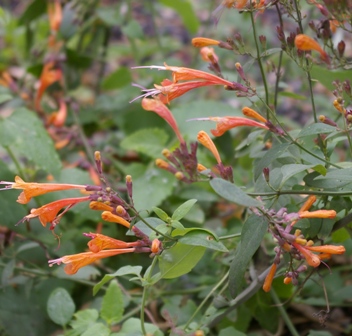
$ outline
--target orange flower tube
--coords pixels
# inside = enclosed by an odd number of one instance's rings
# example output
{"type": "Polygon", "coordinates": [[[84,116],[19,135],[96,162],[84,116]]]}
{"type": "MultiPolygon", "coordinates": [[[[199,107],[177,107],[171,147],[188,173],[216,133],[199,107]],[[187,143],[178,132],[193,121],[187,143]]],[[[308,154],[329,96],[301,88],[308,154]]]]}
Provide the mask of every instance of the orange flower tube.
{"type": "Polygon", "coordinates": [[[331,218],[331,219],[336,217],[336,211],[334,210],[317,210],[315,211],[310,212],[308,211],[304,211],[300,213],[299,212],[299,217],[302,218],[331,218]]]}
{"type": "Polygon", "coordinates": [[[273,263],[271,267],[269,272],[266,277],[264,282],[263,287],[262,287],[265,292],[269,292],[271,288],[272,282],[274,278],[277,268],[277,264],[273,263]]]}
{"type": "Polygon", "coordinates": [[[201,37],[197,37],[192,39],[192,45],[197,48],[207,47],[208,46],[215,45],[219,45],[220,43],[220,41],[208,38],[201,37]]]}
{"type": "Polygon", "coordinates": [[[346,250],[344,246],[340,245],[341,246],[329,245],[322,245],[320,246],[306,246],[305,248],[311,251],[324,253],[333,254],[341,254],[345,253],[346,250]]]}
{"type": "Polygon", "coordinates": [[[200,131],[197,136],[197,140],[204,146],[209,150],[210,150],[216,159],[218,164],[221,163],[221,159],[218,151],[214,143],[209,136],[205,131],[200,131]]]}
{"type": "Polygon", "coordinates": [[[320,265],[321,261],[318,256],[314,254],[305,247],[298,244],[299,243],[292,242],[292,244],[305,258],[308,264],[309,265],[313,267],[317,267],[320,265]]]}
{"type": "Polygon", "coordinates": [[[108,221],[106,222],[111,222],[120,224],[124,226],[129,229],[130,227],[130,223],[123,218],[112,213],[108,211],[104,211],[101,216],[103,220],[108,221]]]}
{"type": "Polygon", "coordinates": [[[320,53],[321,57],[325,62],[329,63],[329,57],[328,55],[316,41],[310,37],[304,34],[299,34],[295,37],[295,41],[294,41],[296,48],[301,50],[306,51],[314,50],[320,53]]]}

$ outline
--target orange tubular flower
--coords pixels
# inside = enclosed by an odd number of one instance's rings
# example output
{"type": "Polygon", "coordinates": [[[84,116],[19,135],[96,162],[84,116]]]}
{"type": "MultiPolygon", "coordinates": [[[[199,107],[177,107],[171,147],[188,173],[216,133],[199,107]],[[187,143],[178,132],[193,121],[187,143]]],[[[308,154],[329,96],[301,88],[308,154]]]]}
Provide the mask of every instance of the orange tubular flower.
{"type": "Polygon", "coordinates": [[[101,216],[103,220],[110,222],[112,222],[120,224],[124,226],[129,229],[130,227],[130,223],[121,217],[111,213],[112,212],[106,211],[104,211],[101,216]]]}
{"type": "Polygon", "coordinates": [[[51,192],[72,189],[84,189],[87,187],[83,185],[68,184],[50,183],[30,183],[25,182],[18,176],[15,177],[15,182],[0,181],[0,184],[8,184],[9,186],[4,189],[10,188],[17,189],[23,189],[23,192],[18,196],[17,202],[23,204],[27,204],[31,199],[31,198],[51,192]]]}
{"type": "Polygon", "coordinates": [[[201,37],[197,37],[192,39],[192,45],[197,48],[208,47],[206,46],[215,45],[219,45],[220,43],[220,41],[208,38],[201,37]]]}
{"type": "Polygon", "coordinates": [[[258,120],[259,121],[266,123],[267,121],[267,119],[261,116],[259,113],[252,109],[248,107],[244,107],[242,110],[242,112],[245,116],[253,118],[258,120]]]}
{"type": "Polygon", "coordinates": [[[119,240],[97,233],[85,233],[84,235],[93,239],[87,243],[90,251],[96,253],[100,252],[101,250],[112,249],[117,249],[134,247],[143,245],[143,242],[139,241],[133,242],[126,242],[119,240]]]}
{"type": "Polygon", "coordinates": [[[60,100],[59,106],[59,110],[56,112],[52,113],[52,114],[49,118],[49,123],[52,124],[57,127],[62,127],[64,124],[66,120],[67,114],[67,106],[64,100],[60,100]]]}
{"type": "Polygon", "coordinates": [[[62,71],[59,69],[53,69],[55,65],[54,62],[50,62],[46,64],[45,64],[42,71],[39,81],[40,82],[38,90],[36,95],[35,102],[35,108],[40,111],[40,101],[45,91],[49,86],[58,81],[62,78],[62,71]]]}
{"type": "Polygon", "coordinates": [[[341,246],[329,245],[323,245],[321,246],[305,246],[305,248],[309,250],[314,252],[318,252],[330,254],[342,254],[346,251],[344,246],[340,245],[341,246]]]}
{"type": "Polygon", "coordinates": [[[101,202],[95,201],[91,201],[89,205],[90,209],[94,210],[111,211],[109,212],[113,211],[113,207],[112,207],[107,204],[101,202]]]}
{"type": "Polygon", "coordinates": [[[202,47],[200,51],[200,54],[202,58],[205,62],[216,63],[218,63],[219,59],[217,55],[215,53],[213,48],[206,47],[202,47]]]}
{"type": "Polygon", "coordinates": [[[37,209],[33,208],[30,214],[24,217],[22,221],[31,219],[39,216],[40,223],[45,227],[47,223],[51,223],[52,225],[50,229],[53,229],[57,224],[62,215],[71,208],[78,203],[87,201],[91,200],[89,196],[84,197],[76,198],[69,198],[55,201],[47,204],[37,209]],[[58,213],[63,207],[68,207],[61,213],[58,217],[58,213]]]}
{"type": "Polygon", "coordinates": [[[48,1],[48,13],[50,26],[51,30],[56,32],[59,30],[62,20],[62,10],[60,0],[56,0],[52,1],[48,1]]]}
{"type": "Polygon", "coordinates": [[[216,129],[212,129],[211,132],[214,136],[220,136],[222,135],[227,131],[233,128],[241,126],[260,127],[268,130],[269,128],[265,125],[255,121],[245,118],[241,117],[237,117],[227,116],[225,117],[218,117],[200,118],[197,120],[209,120],[217,122],[216,129]]]}
{"type": "Polygon", "coordinates": [[[221,162],[221,159],[218,151],[214,143],[209,136],[205,131],[200,131],[197,136],[197,140],[213,154],[216,159],[218,164],[222,163],[221,162]]]}
{"type": "Polygon", "coordinates": [[[336,211],[334,210],[317,210],[315,211],[310,212],[308,211],[304,211],[300,213],[299,212],[299,217],[302,218],[331,218],[331,219],[336,217],[336,211]]]}
{"type": "Polygon", "coordinates": [[[292,244],[305,258],[308,264],[309,265],[313,267],[317,267],[320,265],[321,261],[319,257],[307,249],[307,247],[305,247],[295,242],[292,242],[292,244]]]}
{"type": "Polygon", "coordinates": [[[247,2],[247,0],[222,0],[222,3],[213,11],[212,15],[214,19],[215,24],[217,24],[218,23],[223,12],[225,8],[231,8],[242,9],[246,6],[247,2]]]}
{"type": "Polygon", "coordinates": [[[171,112],[167,107],[161,100],[157,99],[153,99],[143,98],[142,102],[142,106],[145,110],[154,112],[160,116],[162,118],[171,126],[180,142],[180,143],[184,143],[184,140],[180,132],[177,124],[171,112]]]}
{"type": "Polygon", "coordinates": [[[273,263],[271,267],[269,272],[266,277],[264,282],[263,287],[262,287],[265,292],[269,292],[271,288],[272,282],[274,278],[277,268],[277,264],[273,263]]]}
{"type": "Polygon", "coordinates": [[[303,34],[299,34],[295,37],[295,41],[294,41],[296,48],[301,50],[306,51],[314,50],[320,53],[321,57],[325,62],[329,63],[329,56],[315,40],[308,36],[303,34]]]}
{"type": "Polygon", "coordinates": [[[51,267],[55,264],[59,265],[62,263],[67,264],[64,269],[66,274],[71,275],[75,274],[79,269],[92,263],[103,258],[114,256],[120,254],[135,252],[137,250],[134,248],[124,248],[122,249],[120,248],[118,249],[102,250],[96,253],[92,252],[87,252],[71,255],[65,256],[57,259],[49,260],[49,266],[51,267]]]}

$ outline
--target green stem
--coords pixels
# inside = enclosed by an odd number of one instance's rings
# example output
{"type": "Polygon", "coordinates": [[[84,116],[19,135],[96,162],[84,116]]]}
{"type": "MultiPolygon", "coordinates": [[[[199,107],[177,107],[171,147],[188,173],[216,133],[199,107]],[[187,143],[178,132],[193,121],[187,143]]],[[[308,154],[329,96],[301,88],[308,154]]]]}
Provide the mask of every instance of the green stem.
{"type": "Polygon", "coordinates": [[[241,235],[241,233],[235,233],[237,234],[232,234],[224,236],[219,237],[219,240],[225,240],[237,237],[240,237],[241,235]]]}
{"type": "Polygon", "coordinates": [[[25,179],[26,178],[25,174],[20,165],[19,162],[14,154],[10,148],[10,146],[3,146],[14,163],[19,174],[20,175],[25,179]]]}
{"type": "Polygon", "coordinates": [[[227,280],[229,275],[229,271],[228,271],[221,280],[217,283],[203,300],[192,315],[187,322],[183,328],[185,332],[189,325],[202,308],[208,300],[223,283],[227,280]]]}
{"type": "MultiPolygon", "coordinates": [[[[147,295],[147,289],[148,289],[150,285],[145,285],[143,289],[143,293],[142,297],[141,308],[140,313],[141,327],[143,335],[146,335],[147,333],[145,327],[145,311],[147,295]]],[[[154,257],[151,265],[145,276],[145,279],[147,282],[148,283],[152,275],[154,267],[155,267],[157,261],[157,257],[154,257]]]]}
{"type": "Polygon", "coordinates": [[[289,331],[290,331],[290,335],[295,336],[299,336],[299,334],[296,329],[290,318],[287,313],[277,295],[274,289],[272,287],[270,292],[274,302],[275,302],[276,306],[278,309],[289,331]]]}
{"type": "Polygon", "coordinates": [[[276,192],[272,192],[252,193],[246,193],[250,196],[256,197],[257,196],[271,196],[290,195],[316,195],[337,196],[351,196],[352,194],[352,190],[350,191],[324,191],[304,190],[280,190],[276,192]]]}
{"type": "MultiPolygon", "coordinates": [[[[267,108],[269,106],[269,100],[268,87],[266,78],[262,62],[260,52],[257,35],[256,28],[254,20],[253,12],[251,11],[250,13],[251,21],[253,29],[253,35],[255,43],[257,54],[257,59],[260,70],[262,77],[265,93],[265,98],[266,104],[267,108]]],[[[269,120],[269,113],[268,108],[267,109],[266,116],[267,120],[269,120]]]]}

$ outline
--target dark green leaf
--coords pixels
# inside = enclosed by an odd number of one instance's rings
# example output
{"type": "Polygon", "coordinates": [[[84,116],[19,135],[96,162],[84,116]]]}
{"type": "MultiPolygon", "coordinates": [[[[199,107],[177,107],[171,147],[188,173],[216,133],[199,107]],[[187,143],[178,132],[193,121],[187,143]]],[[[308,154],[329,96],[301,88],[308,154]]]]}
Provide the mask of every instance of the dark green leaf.
{"type": "Polygon", "coordinates": [[[254,254],[260,245],[265,234],[267,230],[268,225],[267,220],[263,217],[259,217],[255,215],[251,215],[244,224],[241,235],[241,242],[236,250],[235,255],[230,267],[229,282],[229,287],[232,297],[236,297],[242,288],[243,281],[246,270],[248,265],[254,254]]]}
{"type": "Polygon", "coordinates": [[[53,142],[44,128],[42,123],[37,115],[25,108],[19,108],[9,117],[0,120],[0,144],[5,147],[9,147],[13,150],[17,150],[22,155],[32,161],[38,167],[45,170],[46,172],[56,175],[60,170],[61,166],[61,162],[55,149],[53,142]]]}
{"type": "Polygon", "coordinates": [[[238,187],[232,183],[229,182],[220,178],[215,178],[210,181],[210,184],[216,193],[222,197],[234,203],[248,207],[254,207],[261,206],[261,203],[248,195],[238,187]]]}
{"type": "Polygon", "coordinates": [[[118,322],[122,318],[124,309],[123,295],[121,289],[118,284],[116,280],[111,281],[107,290],[103,298],[101,310],[101,317],[106,321],[108,325],[118,322]]]}
{"type": "Polygon", "coordinates": [[[184,24],[189,31],[189,32],[194,34],[197,32],[199,25],[199,21],[197,17],[196,16],[191,3],[189,0],[180,0],[176,1],[172,0],[159,0],[160,3],[164,5],[172,8],[176,11],[178,12],[182,19],[184,24]]]}
{"type": "Polygon", "coordinates": [[[159,266],[161,273],[160,279],[161,278],[169,279],[179,277],[191,271],[202,257],[206,250],[204,247],[187,245],[177,243],[171,248],[165,251],[158,257],[159,261],[159,266]]]}
{"type": "Polygon", "coordinates": [[[322,123],[314,123],[314,124],[304,127],[297,137],[298,138],[324,133],[324,134],[329,133],[336,131],[336,127],[332,126],[322,123]]]}
{"type": "Polygon", "coordinates": [[[120,67],[115,71],[110,74],[106,77],[104,79],[102,83],[102,88],[105,90],[112,90],[120,88],[131,83],[132,79],[130,70],[128,68],[124,67],[120,67]]]}
{"type": "Polygon", "coordinates": [[[192,199],[185,202],[177,208],[174,212],[172,216],[172,220],[178,221],[184,217],[190,210],[197,201],[196,199],[192,199]]]}
{"type": "Polygon", "coordinates": [[[263,172],[263,169],[270,166],[273,161],[279,157],[289,149],[287,148],[291,145],[287,143],[283,143],[283,144],[276,145],[265,153],[265,155],[261,158],[259,162],[256,163],[254,171],[254,177],[256,181],[263,172]]]}
{"type": "Polygon", "coordinates": [[[70,295],[65,288],[56,288],[50,295],[47,304],[47,312],[52,321],[59,325],[64,326],[70,321],[75,311],[75,305],[70,295]]]}
{"type": "Polygon", "coordinates": [[[19,20],[19,25],[22,25],[27,24],[36,19],[45,13],[46,13],[47,7],[47,2],[44,0],[33,0],[27,7],[23,13],[19,20]]]}

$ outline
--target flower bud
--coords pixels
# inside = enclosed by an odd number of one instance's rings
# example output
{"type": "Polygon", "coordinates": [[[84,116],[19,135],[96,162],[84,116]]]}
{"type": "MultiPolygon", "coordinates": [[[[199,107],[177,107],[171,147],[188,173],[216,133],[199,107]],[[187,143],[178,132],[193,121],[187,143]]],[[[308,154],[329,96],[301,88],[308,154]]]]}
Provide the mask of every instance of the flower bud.
{"type": "Polygon", "coordinates": [[[345,46],[346,46],[344,41],[343,40],[339,42],[337,48],[340,58],[342,58],[344,54],[345,50],[345,46]]]}

